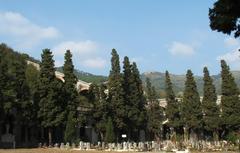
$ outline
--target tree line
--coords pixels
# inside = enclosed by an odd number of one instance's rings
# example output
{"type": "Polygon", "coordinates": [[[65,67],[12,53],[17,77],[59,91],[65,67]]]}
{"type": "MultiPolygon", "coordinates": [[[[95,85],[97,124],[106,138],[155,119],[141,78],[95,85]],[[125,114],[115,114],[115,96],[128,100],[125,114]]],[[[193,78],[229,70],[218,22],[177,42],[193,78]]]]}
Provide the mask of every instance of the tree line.
{"type": "MultiPolygon", "coordinates": [[[[158,141],[169,139],[173,141],[194,140],[218,140],[225,139],[234,141],[239,137],[240,119],[240,111],[239,90],[230,71],[230,68],[224,60],[221,61],[222,92],[221,97],[221,103],[217,105],[217,95],[207,67],[203,68],[204,78],[204,91],[203,98],[201,101],[197,88],[191,69],[187,71],[183,98],[177,99],[173,91],[173,86],[171,82],[171,75],[166,71],[165,87],[167,104],[165,108],[160,106],[157,94],[149,79],[143,84],[136,63],[130,61],[128,57],[124,57],[122,72],[118,54],[115,49],[112,50],[111,69],[107,82],[100,84],[92,84],[88,92],[77,92],[76,88],[77,78],[74,73],[74,68],[71,51],[67,50],[65,54],[65,59],[63,67],[64,78],[64,82],[55,77],[55,67],[52,53],[50,49],[44,49],[41,55],[40,70],[37,70],[34,66],[26,64],[27,56],[16,52],[4,44],[0,44],[0,114],[1,134],[7,132],[3,125],[16,123],[22,127],[22,131],[27,135],[33,133],[30,129],[36,129],[37,133],[37,140],[40,142],[46,142],[50,145],[56,142],[72,142],[79,141],[79,127],[83,127],[88,124],[90,120],[100,140],[107,142],[134,141],[141,141],[141,135],[145,135],[146,140],[154,140],[158,141]],[[126,134],[127,138],[122,138],[122,134],[126,134]],[[83,110],[87,107],[87,111],[83,110]]],[[[29,137],[23,136],[22,141],[25,141],[29,137]]],[[[14,133],[11,127],[9,133],[14,133]]]]}

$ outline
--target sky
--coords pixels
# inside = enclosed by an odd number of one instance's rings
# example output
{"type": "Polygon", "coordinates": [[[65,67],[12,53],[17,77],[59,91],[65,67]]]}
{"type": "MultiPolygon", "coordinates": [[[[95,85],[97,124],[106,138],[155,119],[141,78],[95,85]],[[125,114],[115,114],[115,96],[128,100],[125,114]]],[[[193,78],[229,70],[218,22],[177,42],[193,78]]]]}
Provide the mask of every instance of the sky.
{"type": "Polygon", "coordinates": [[[70,0],[66,1],[54,0],[43,0],[39,1],[33,0],[2,0],[0,7],[0,42],[5,43],[12,48],[20,52],[26,53],[37,59],[41,59],[41,55],[42,49],[47,48],[51,49],[53,53],[56,66],[62,66],[64,62],[64,54],[67,49],[70,49],[73,55],[73,61],[76,69],[95,74],[108,75],[110,70],[111,49],[114,48],[119,52],[121,64],[124,56],[128,56],[132,62],[136,62],[141,73],[145,72],[156,71],[165,72],[167,69],[170,73],[177,74],[185,74],[187,69],[191,69],[195,75],[202,75],[203,67],[207,66],[211,74],[218,74],[220,71],[220,60],[225,59],[230,66],[231,70],[240,70],[240,53],[237,51],[240,47],[240,38],[236,39],[232,36],[222,34],[211,30],[209,26],[208,10],[213,6],[214,0],[195,1],[189,0],[178,1],[174,0],[163,1],[157,0],[70,0]]]}

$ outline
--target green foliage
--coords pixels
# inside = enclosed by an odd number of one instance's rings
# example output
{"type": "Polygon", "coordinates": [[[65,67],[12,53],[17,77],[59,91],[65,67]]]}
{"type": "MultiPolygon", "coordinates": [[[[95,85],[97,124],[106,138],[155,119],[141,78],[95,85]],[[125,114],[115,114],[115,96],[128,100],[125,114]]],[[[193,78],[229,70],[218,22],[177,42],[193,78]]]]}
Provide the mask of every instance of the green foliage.
{"type": "Polygon", "coordinates": [[[189,71],[188,69],[186,76],[185,88],[184,92],[183,101],[181,107],[181,114],[182,120],[184,124],[186,127],[194,130],[199,129],[202,125],[202,113],[200,99],[197,89],[196,83],[194,79],[193,74],[190,69],[189,71]]]}
{"type": "Polygon", "coordinates": [[[76,138],[77,140],[76,135],[76,126],[75,128],[76,123],[75,116],[74,118],[75,114],[73,112],[69,112],[68,114],[66,127],[64,135],[64,141],[67,142],[71,143],[75,142],[76,138]]]}
{"type": "Polygon", "coordinates": [[[3,59],[3,55],[0,54],[0,119],[2,119],[4,110],[3,108],[4,108],[5,95],[4,94],[5,89],[8,78],[7,77],[7,67],[5,61],[3,59]]]}
{"type": "Polygon", "coordinates": [[[213,8],[209,9],[209,12],[210,26],[212,30],[216,30],[219,32],[230,35],[233,32],[236,38],[240,36],[240,23],[239,25],[240,13],[239,9],[240,7],[240,0],[219,0],[215,2],[213,8]]]}
{"type": "Polygon", "coordinates": [[[149,78],[146,78],[146,96],[149,103],[151,103],[156,102],[154,101],[158,98],[157,95],[154,85],[153,87],[152,85],[149,78]]]}
{"type": "Polygon", "coordinates": [[[222,111],[221,115],[222,119],[222,125],[224,126],[225,130],[228,130],[229,131],[238,129],[240,125],[240,117],[239,119],[240,113],[240,101],[238,95],[239,97],[239,89],[238,89],[236,84],[234,78],[231,73],[229,67],[224,60],[221,60],[221,64],[222,72],[221,70],[222,82],[222,90],[221,105],[222,111]]]}
{"type": "Polygon", "coordinates": [[[154,134],[154,138],[156,139],[160,138],[162,130],[162,123],[164,120],[163,108],[160,107],[157,101],[155,102],[150,104],[148,108],[147,109],[147,114],[148,118],[147,122],[148,124],[147,126],[149,131],[154,134]]]}
{"type": "Polygon", "coordinates": [[[131,134],[133,134],[143,127],[145,119],[144,116],[145,112],[142,85],[136,63],[130,64],[128,57],[125,57],[124,60],[123,65],[123,75],[124,81],[123,85],[124,89],[124,95],[126,110],[127,113],[126,120],[128,128],[127,127],[130,139],[132,138],[131,134]]]}
{"type": "Polygon", "coordinates": [[[108,117],[108,120],[106,126],[106,131],[105,142],[109,143],[113,143],[115,140],[114,128],[113,125],[111,117],[108,117]]]}
{"type": "Polygon", "coordinates": [[[143,85],[142,80],[141,80],[139,71],[135,62],[133,62],[131,66],[131,69],[134,81],[136,88],[137,93],[136,96],[136,101],[135,105],[137,105],[137,109],[139,110],[138,115],[137,123],[137,127],[140,129],[145,129],[147,117],[146,119],[146,107],[145,109],[146,100],[144,96],[143,87],[143,85]]]}
{"type": "MultiPolygon", "coordinates": [[[[236,132],[232,132],[228,133],[228,135],[226,136],[226,140],[232,143],[233,144],[237,144],[237,140],[238,141],[240,140],[240,134],[236,132]]],[[[240,142],[238,142],[238,143],[239,143],[240,142]]]]}
{"type": "Polygon", "coordinates": [[[92,98],[94,103],[93,112],[93,117],[95,121],[95,127],[98,132],[99,132],[102,137],[101,136],[101,140],[103,140],[103,136],[106,131],[106,127],[108,116],[110,115],[109,112],[107,100],[107,96],[105,92],[106,88],[103,84],[99,87],[93,84],[94,87],[91,87],[90,93],[91,91],[93,94],[94,99],[92,98]]]}
{"type": "Polygon", "coordinates": [[[48,49],[44,49],[42,55],[42,61],[40,67],[41,67],[40,71],[39,84],[38,95],[39,93],[39,106],[38,117],[39,117],[41,121],[41,125],[44,127],[54,127],[60,125],[64,118],[64,113],[61,102],[62,100],[61,96],[62,96],[61,82],[55,78],[55,73],[54,62],[52,58],[52,52],[48,49]]]}
{"type": "Polygon", "coordinates": [[[219,107],[218,107],[216,102],[217,100],[217,95],[215,90],[215,86],[213,85],[213,81],[209,74],[207,67],[204,67],[204,71],[203,69],[204,75],[204,94],[202,102],[202,108],[204,116],[203,117],[204,128],[209,131],[213,132],[217,130],[219,128],[220,120],[220,116],[219,118],[220,112],[219,107]]]}
{"type": "Polygon", "coordinates": [[[65,95],[65,101],[67,105],[68,111],[76,112],[74,113],[76,116],[77,106],[78,108],[77,93],[76,88],[75,86],[77,82],[77,78],[74,73],[74,67],[72,61],[72,55],[70,51],[71,50],[67,50],[65,54],[65,60],[63,68],[64,77],[65,83],[64,81],[65,95]]]}
{"type": "Polygon", "coordinates": [[[165,75],[166,77],[165,84],[166,98],[167,104],[165,112],[166,112],[166,116],[168,119],[169,120],[168,125],[171,127],[175,128],[175,129],[179,127],[180,125],[180,119],[181,121],[180,115],[179,104],[175,97],[175,94],[174,94],[172,85],[168,71],[166,71],[165,75]]]}
{"type": "Polygon", "coordinates": [[[0,74],[0,84],[1,92],[0,90],[1,97],[1,101],[2,117],[5,113],[6,117],[9,115],[14,115],[17,120],[23,124],[30,121],[32,118],[32,108],[31,110],[32,104],[30,100],[30,95],[31,95],[25,74],[26,70],[26,64],[25,60],[21,54],[15,52],[4,44],[1,44],[0,47],[0,74]]]}
{"type": "Polygon", "coordinates": [[[162,127],[162,123],[164,119],[163,109],[161,108],[157,99],[155,88],[151,85],[151,83],[147,77],[146,83],[148,84],[146,85],[147,89],[146,95],[148,103],[147,114],[147,119],[148,117],[147,123],[147,127],[151,134],[152,132],[153,134],[155,139],[158,139],[160,136],[161,131],[162,127]]]}
{"type": "Polygon", "coordinates": [[[111,66],[111,68],[109,77],[108,86],[109,95],[108,100],[110,103],[110,110],[112,115],[113,124],[117,131],[120,131],[126,128],[126,124],[124,121],[124,120],[126,117],[126,110],[124,100],[124,96],[123,79],[122,75],[120,72],[119,56],[116,50],[114,48],[112,51],[111,66]]]}

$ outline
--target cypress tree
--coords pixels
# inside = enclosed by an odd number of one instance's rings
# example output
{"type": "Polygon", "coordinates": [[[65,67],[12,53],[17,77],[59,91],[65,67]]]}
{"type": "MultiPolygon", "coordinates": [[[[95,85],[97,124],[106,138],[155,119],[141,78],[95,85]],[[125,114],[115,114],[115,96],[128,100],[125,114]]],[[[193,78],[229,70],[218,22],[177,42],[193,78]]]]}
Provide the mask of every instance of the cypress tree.
{"type": "Polygon", "coordinates": [[[48,137],[49,145],[53,144],[52,143],[52,132],[53,128],[61,124],[61,123],[64,118],[64,113],[62,109],[61,105],[62,104],[57,101],[61,99],[61,94],[59,94],[58,83],[58,79],[57,81],[55,77],[55,73],[54,62],[52,52],[48,49],[44,49],[42,55],[42,60],[40,66],[40,76],[38,93],[39,95],[39,107],[38,116],[40,120],[43,127],[48,129],[48,137]]]}
{"type": "Polygon", "coordinates": [[[123,82],[124,90],[125,94],[124,94],[126,110],[127,113],[126,120],[128,128],[128,135],[130,139],[137,139],[136,135],[138,134],[138,130],[142,129],[143,128],[145,124],[144,124],[146,113],[144,103],[143,91],[142,86],[142,82],[140,78],[140,76],[136,63],[134,62],[130,64],[128,56],[124,57],[123,68],[123,72],[124,84],[123,82]]]}
{"type": "MultiPolygon", "coordinates": [[[[186,134],[190,132],[189,131],[190,129],[191,138],[196,139],[200,129],[201,125],[202,117],[202,113],[200,99],[197,89],[196,83],[194,79],[193,74],[191,71],[192,70],[188,70],[186,75],[186,79],[184,92],[182,105],[181,108],[181,113],[183,121],[185,125],[185,133],[186,134]]],[[[188,139],[185,134],[185,138],[185,140],[188,139]]]]}
{"type": "Polygon", "coordinates": [[[138,130],[146,129],[145,128],[147,124],[146,123],[147,119],[145,103],[146,102],[145,99],[143,89],[142,80],[141,80],[139,71],[135,62],[133,62],[131,66],[131,69],[134,81],[136,85],[137,95],[136,104],[135,104],[138,110],[138,115],[137,113],[138,118],[136,122],[136,123],[138,130]]]}
{"type": "Polygon", "coordinates": [[[148,103],[152,103],[156,101],[157,97],[156,91],[154,86],[152,86],[152,85],[149,78],[146,78],[146,94],[148,102],[148,103]]]}
{"type": "Polygon", "coordinates": [[[64,77],[65,83],[64,81],[64,86],[66,94],[66,99],[67,103],[68,111],[74,111],[72,112],[76,113],[77,107],[78,105],[76,100],[77,96],[76,86],[77,80],[77,78],[74,73],[74,66],[72,60],[72,55],[70,51],[71,50],[67,50],[65,54],[65,60],[63,68],[64,77]]]}
{"type": "Polygon", "coordinates": [[[175,97],[175,95],[173,89],[171,80],[168,71],[166,71],[165,76],[165,88],[166,98],[167,104],[165,112],[166,112],[166,116],[169,122],[168,121],[168,125],[170,128],[172,133],[174,129],[173,137],[174,136],[176,136],[176,133],[180,126],[180,119],[181,121],[180,115],[179,104],[175,97]]]}
{"type": "Polygon", "coordinates": [[[8,82],[7,73],[7,66],[4,60],[3,61],[3,57],[0,53],[0,123],[3,118],[4,112],[4,106],[5,96],[4,91],[6,86],[7,80],[8,82]]]}
{"type": "Polygon", "coordinates": [[[115,141],[115,137],[113,125],[111,117],[108,117],[108,120],[106,126],[106,131],[105,142],[109,143],[113,143],[115,141]]]}
{"type": "Polygon", "coordinates": [[[67,123],[65,133],[65,141],[67,140],[71,142],[76,138],[76,137],[72,135],[77,133],[72,131],[74,128],[76,132],[76,128],[77,110],[78,105],[77,96],[77,92],[76,88],[77,78],[74,73],[74,66],[72,60],[72,55],[70,51],[71,50],[67,50],[65,54],[65,60],[63,68],[64,77],[65,83],[64,81],[65,97],[65,102],[67,106],[67,123]],[[73,138],[72,139],[72,140],[69,139],[73,138]],[[74,118],[69,118],[72,117],[74,118]],[[75,120],[75,124],[74,122],[75,120]],[[71,126],[73,127],[70,127],[71,126]],[[69,130],[71,131],[68,131],[69,130]]]}
{"type": "Polygon", "coordinates": [[[229,67],[224,60],[221,60],[221,64],[222,72],[221,70],[222,84],[222,88],[221,107],[222,111],[221,115],[222,119],[222,124],[224,129],[227,133],[238,129],[240,126],[240,108],[239,91],[235,82],[234,78],[231,73],[229,67]]]}
{"type": "Polygon", "coordinates": [[[103,140],[104,142],[104,134],[106,131],[106,126],[109,114],[107,99],[107,96],[105,92],[106,87],[105,87],[102,83],[98,89],[99,90],[97,94],[99,96],[94,96],[96,97],[100,97],[96,99],[95,98],[94,103],[93,116],[95,121],[96,121],[95,125],[96,129],[100,134],[102,142],[103,140]]]}
{"type": "Polygon", "coordinates": [[[75,127],[76,123],[74,115],[72,111],[71,110],[68,114],[66,126],[66,129],[64,135],[64,141],[67,142],[73,143],[76,139],[76,129],[75,127]]]}
{"type": "Polygon", "coordinates": [[[160,106],[158,101],[157,98],[156,92],[154,87],[152,86],[150,81],[148,77],[146,80],[146,84],[147,92],[146,90],[147,95],[145,95],[149,98],[147,98],[148,104],[147,110],[148,124],[147,126],[150,133],[153,134],[155,140],[159,141],[159,140],[162,135],[161,136],[162,128],[162,123],[164,119],[163,110],[160,106]]]}
{"type": "Polygon", "coordinates": [[[114,49],[112,50],[111,67],[108,84],[109,98],[111,114],[114,117],[112,118],[114,127],[116,128],[117,136],[118,137],[121,131],[122,132],[126,127],[126,123],[124,120],[126,117],[125,105],[124,100],[124,94],[123,81],[123,77],[120,71],[119,56],[116,50],[114,49]]]}
{"type": "Polygon", "coordinates": [[[123,85],[125,94],[124,95],[126,111],[127,113],[126,120],[128,128],[128,136],[131,140],[132,139],[132,135],[137,129],[137,123],[139,114],[138,103],[138,88],[133,76],[131,68],[131,65],[127,56],[125,58],[124,56],[123,69],[123,75],[124,81],[123,85]]]}
{"type": "Polygon", "coordinates": [[[22,116],[21,117],[21,123],[23,124],[27,124],[30,120],[32,117],[32,103],[30,100],[31,94],[30,96],[30,91],[29,87],[27,83],[25,72],[26,72],[26,64],[24,60],[19,58],[18,61],[15,61],[14,64],[15,83],[16,96],[17,108],[18,113],[19,113],[18,117],[22,116]]]}
{"type": "Polygon", "coordinates": [[[217,100],[217,96],[214,84],[213,85],[213,81],[209,74],[207,67],[204,67],[203,73],[204,71],[204,76],[203,81],[204,79],[204,85],[203,98],[202,102],[203,118],[204,128],[212,133],[215,141],[217,141],[217,131],[219,127],[220,119],[219,117],[220,113],[219,107],[218,107],[216,102],[217,100]]]}

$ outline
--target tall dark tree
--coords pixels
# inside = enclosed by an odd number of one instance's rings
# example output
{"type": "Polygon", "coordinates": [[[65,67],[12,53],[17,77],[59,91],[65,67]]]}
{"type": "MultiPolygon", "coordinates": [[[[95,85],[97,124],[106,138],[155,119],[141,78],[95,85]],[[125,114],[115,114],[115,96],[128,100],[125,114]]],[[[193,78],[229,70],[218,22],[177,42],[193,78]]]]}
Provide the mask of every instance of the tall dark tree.
{"type": "Polygon", "coordinates": [[[146,80],[146,86],[147,90],[146,95],[148,103],[147,112],[148,121],[147,119],[148,125],[147,124],[148,129],[149,133],[150,131],[150,135],[153,135],[154,139],[158,141],[159,141],[162,135],[162,122],[164,121],[164,117],[163,110],[160,106],[158,101],[155,89],[152,85],[149,79],[148,77],[146,80]]]}
{"type": "Polygon", "coordinates": [[[229,67],[224,60],[221,60],[221,64],[222,72],[221,70],[222,84],[222,88],[221,107],[222,111],[221,115],[222,119],[222,124],[224,129],[226,133],[236,130],[240,127],[240,120],[239,115],[240,117],[240,110],[239,89],[238,89],[233,76],[232,75],[229,67]]]}
{"type": "Polygon", "coordinates": [[[71,141],[72,142],[75,137],[71,136],[71,137],[68,135],[72,135],[77,133],[72,131],[74,128],[76,132],[77,111],[78,104],[77,97],[77,89],[76,91],[77,78],[74,73],[74,66],[72,60],[72,55],[70,51],[71,50],[67,50],[65,54],[65,60],[63,68],[64,78],[65,100],[66,106],[67,104],[67,109],[66,113],[68,117],[67,118],[68,121],[67,122],[65,133],[65,140],[71,141]],[[72,138],[72,140],[69,139],[72,138]],[[69,118],[72,117],[74,118],[69,118]],[[71,126],[73,127],[70,127],[71,126]],[[68,131],[69,130],[71,131],[68,131]]]}
{"type": "Polygon", "coordinates": [[[108,117],[108,120],[106,126],[106,131],[105,142],[112,143],[116,140],[115,139],[114,129],[111,117],[108,117]]]}
{"type": "Polygon", "coordinates": [[[146,78],[146,95],[148,103],[152,103],[156,101],[157,97],[156,91],[154,86],[152,86],[152,85],[149,78],[146,78]]]}
{"type": "Polygon", "coordinates": [[[218,139],[218,132],[220,121],[220,112],[219,107],[218,107],[216,102],[217,100],[217,96],[214,84],[213,85],[213,81],[209,74],[207,67],[204,67],[203,73],[204,71],[204,76],[203,81],[204,79],[203,99],[202,101],[203,119],[204,127],[206,130],[211,132],[214,139],[216,142],[218,139]]]}
{"type": "Polygon", "coordinates": [[[209,12],[210,26],[212,30],[216,30],[225,34],[229,34],[229,35],[233,32],[235,37],[239,37],[240,35],[240,23],[239,25],[240,13],[239,9],[240,7],[240,0],[217,0],[214,4],[213,8],[209,9],[209,12]]]}
{"type": "Polygon", "coordinates": [[[31,116],[31,120],[35,122],[35,126],[37,124],[39,124],[37,119],[37,112],[39,108],[38,107],[38,103],[39,99],[38,94],[39,78],[40,73],[38,69],[37,71],[37,68],[30,64],[28,65],[27,65],[25,74],[26,76],[26,81],[30,91],[30,98],[32,105],[31,110],[31,114],[30,112],[31,116]]]}
{"type": "Polygon", "coordinates": [[[140,80],[139,73],[137,68],[136,63],[130,64],[128,57],[124,57],[123,68],[123,72],[124,84],[123,82],[124,90],[125,94],[124,94],[126,110],[127,112],[126,120],[128,128],[128,135],[131,140],[137,140],[137,137],[140,127],[144,127],[140,125],[145,123],[144,122],[144,103],[142,87],[140,87],[142,84],[140,80]]]}
{"type": "Polygon", "coordinates": [[[180,109],[178,101],[176,100],[171,81],[170,76],[168,72],[169,71],[166,71],[165,76],[166,77],[165,82],[165,88],[166,98],[167,104],[165,112],[166,112],[166,116],[169,122],[168,123],[169,128],[170,126],[172,136],[176,137],[176,133],[177,131],[180,127],[180,122],[181,118],[180,117],[180,109]]]}
{"type": "Polygon", "coordinates": [[[183,121],[185,125],[185,140],[188,139],[189,133],[190,131],[190,137],[194,140],[196,140],[199,133],[200,128],[202,125],[202,113],[200,99],[197,89],[196,83],[194,79],[193,72],[192,74],[191,70],[188,70],[186,76],[185,88],[184,92],[183,101],[181,107],[181,114],[183,121]]]}
{"type": "Polygon", "coordinates": [[[137,65],[134,61],[131,66],[131,69],[134,81],[136,85],[137,95],[135,96],[137,96],[136,100],[136,104],[139,111],[137,117],[138,115],[138,118],[136,122],[136,123],[138,130],[142,130],[146,128],[147,124],[146,123],[147,121],[146,112],[147,114],[146,109],[146,100],[144,96],[142,80],[141,80],[139,71],[137,67],[137,65]]]}
{"type": "Polygon", "coordinates": [[[121,131],[122,132],[126,127],[126,123],[124,120],[126,117],[126,112],[124,100],[124,94],[123,81],[123,77],[120,71],[119,56],[116,50],[114,49],[112,50],[111,67],[108,84],[109,98],[108,96],[110,104],[110,109],[113,116],[112,117],[114,127],[116,128],[117,136],[118,137],[121,131]]]}
{"type": "Polygon", "coordinates": [[[72,111],[71,110],[68,114],[67,120],[66,127],[64,135],[64,141],[67,142],[73,143],[76,139],[77,138],[76,136],[77,132],[76,134],[76,127],[75,129],[76,123],[76,121],[74,115],[72,111]]]}
{"type": "Polygon", "coordinates": [[[77,107],[78,104],[76,100],[77,96],[76,86],[77,80],[77,78],[74,73],[74,66],[72,60],[72,55],[70,51],[71,50],[67,50],[65,54],[65,60],[63,68],[64,78],[65,81],[64,84],[66,95],[66,99],[67,103],[68,111],[74,111],[74,115],[76,113],[77,107]]]}
{"type": "Polygon", "coordinates": [[[16,100],[18,108],[19,118],[20,116],[22,117],[21,122],[24,124],[28,123],[30,121],[32,114],[32,103],[30,100],[31,94],[30,96],[30,91],[29,87],[27,83],[25,72],[26,72],[26,62],[20,59],[14,63],[14,71],[16,84],[15,82],[16,98],[16,100]],[[26,123],[23,123],[24,122],[26,123]]]}
{"type": "Polygon", "coordinates": [[[94,102],[93,115],[95,122],[96,122],[95,125],[97,132],[99,132],[100,136],[102,141],[104,141],[104,135],[106,132],[106,125],[108,121],[109,111],[108,109],[107,96],[105,92],[106,88],[102,83],[98,89],[97,87],[98,92],[96,93],[96,92],[94,93],[98,96],[95,96],[94,102]]]}
{"type": "Polygon", "coordinates": [[[124,57],[123,66],[123,75],[124,83],[123,81],[124,93],[124,98],[127,115],[126,116],[127,127],[128,135],[129,138],[132,139],[132,136],[131,136],[136,129],[136,124],[138,116],[138,111],[139,111],[137,107],[138,97],[137,96],[137,87],[135,81],[134,83],[134,78],[131,69],[131,65],[128,57],[126,56],[124,57]]]}
{"type": "Polygon", "coordinates": [[[7,80],[8,82],[7,73],[7,66],[3,58],[3,55],[0,54],[0,122],[2,121],[4,113],[4,104],[5,98],[4,91],[6,86],[7,80]]]}
{"type": "Polygon", "coordinates": [[[54,62],[52,52],[48,49],[44,49],[42,55],[42,59],[40,67],[39,90],[38,89],[39,99],[39,107],[38,116],[41,121],[41,124],[43,127],[48,129],[48,137],[49,145],[53,144],[52,143],[52,132],[53,128],[59,125],[60,125],[64,118],[64,111],[62,110],[61,103],[60,104],[58,100],[60,100],[61,96],[59,93],[58,84],[58,79],[57,81],[55,77],[55,73],[54,62]]]}

